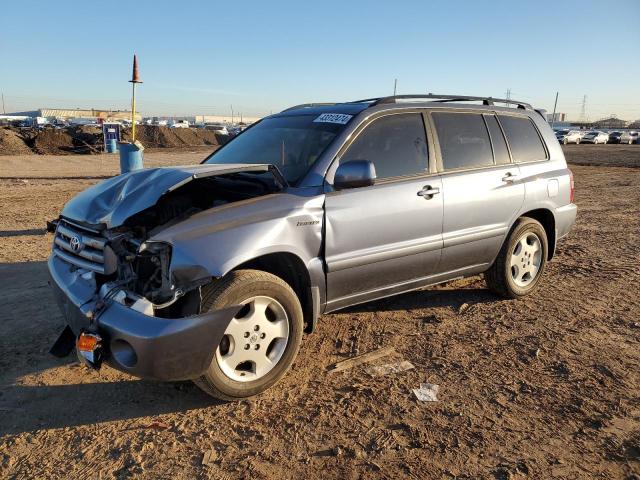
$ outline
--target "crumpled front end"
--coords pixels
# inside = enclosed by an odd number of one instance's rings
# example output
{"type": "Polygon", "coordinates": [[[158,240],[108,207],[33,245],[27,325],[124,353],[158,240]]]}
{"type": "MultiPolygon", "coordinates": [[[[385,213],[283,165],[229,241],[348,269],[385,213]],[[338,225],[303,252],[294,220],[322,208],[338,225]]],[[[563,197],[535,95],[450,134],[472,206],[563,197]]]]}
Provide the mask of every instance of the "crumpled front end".
{"type": "Polygon", "coordinates": [[[48,261],[50,280],[54,295],[66,321],[76,336],[83,332],[97,333],[102,337],[105,361],[113,367],[138,377],[162,380],[179,380],[192,379],[201,375],[208,367],[229,323],[240,307],[236,306],[207,313],[180,318],[162,318],[133,307],[124,290],[95,291],[95,273],[85,269],[74,267],[52,253],[48,261]]]}
{"type": "Polygon", "coordinates": [[[214,280],[215,273],[200,264],[201,251],[186,251],[182,243],[156,239],[159,233],[191,218],[233,203],[242,204],[280,192],[285,185],[276,171],[267,165],[200,165],[188,167],[169,167],[135,172],[110,179],[83,192],[67,203],[61,217],[47,226],[54,234],[52,253],[48,263],[52,286],[65,318],[73,333],[63,335],[51,353],[69,353],[68,342],[62,341],[75,335],[80,358],[97,367],[102,357],[114,367],[140,377],[173,380],[196,378],[208,367],[229,323],[240,307],[208,313],[201,313],[201,289],[214,280]]]}

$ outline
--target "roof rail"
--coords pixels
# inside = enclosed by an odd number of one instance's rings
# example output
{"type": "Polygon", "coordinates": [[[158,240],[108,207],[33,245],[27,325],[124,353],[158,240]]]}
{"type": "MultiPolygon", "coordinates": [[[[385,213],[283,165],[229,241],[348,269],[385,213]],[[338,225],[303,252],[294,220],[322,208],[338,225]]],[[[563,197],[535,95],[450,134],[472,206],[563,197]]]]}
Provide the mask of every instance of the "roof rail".
{"type": "Polygon", "coordinates": [[[301,104],[286,108],[280,112],[284,112],[296,109],[303,108],[321,106],[337,105],[336,104],[335,102],[326,102],[322,103],[309,103],[301,104]]]}
{"type": "Polygon", "coordinates": [[[429,101],[433,101],[438,103],[453,102],[458,102],[481,101],[485,105],[493,105],[499,103],[510,105],[512,104],[521,109],[533,109],[529,103],[511,99],[502,99],[498,98],[460,95],[443,95],[428,93],[430,94],[418,94],[398,95],[385,97],[365,99],[348,103],[369,103],[373,106],[382,104],[397,103],[397,100],[408,99],[425,99],[429,101]]]}

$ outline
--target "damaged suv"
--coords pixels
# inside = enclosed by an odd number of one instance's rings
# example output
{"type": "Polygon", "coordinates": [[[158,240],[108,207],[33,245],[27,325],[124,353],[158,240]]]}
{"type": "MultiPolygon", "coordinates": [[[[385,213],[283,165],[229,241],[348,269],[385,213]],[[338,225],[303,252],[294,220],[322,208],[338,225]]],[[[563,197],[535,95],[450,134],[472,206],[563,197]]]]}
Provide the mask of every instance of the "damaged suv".
{"type": "Polygon", "coordinates": [[[259,393],[279,381],[294,361],[304,332],[313,332],[319,315],[348,306],[483,272],[488,286],[503,297],[516,298],[535,291],[559,239],[568,233],[576,217],[572,177],[553,132],[540,113],[525,103],[488,98],[440,95],[412,95],[380,98],[345,103],[300,105],[261,120],[216,151],[200,165],[145,169],[120,175],[93,186],[71,200],[52,224],[55,234],[48,265],[52,286],[68,325],[52,350],[59,354],[70,353],[74,346],[83,362],[98,368],[102,361],[138,377],[166,380],[192,379],[206,392],[221,399],[240,399],[259,393]],[[496,106],[501,102],[518,108],[496,106]]]}

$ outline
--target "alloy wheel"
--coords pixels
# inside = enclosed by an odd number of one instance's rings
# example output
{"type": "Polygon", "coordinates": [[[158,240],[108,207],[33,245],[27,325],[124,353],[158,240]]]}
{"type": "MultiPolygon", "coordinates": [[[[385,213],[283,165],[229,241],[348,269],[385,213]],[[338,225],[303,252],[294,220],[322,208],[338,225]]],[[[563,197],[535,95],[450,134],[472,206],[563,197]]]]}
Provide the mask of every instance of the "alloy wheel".
{"type": "Polygon", "coordinates": [[[538,236],[532,232],[528,232],[521,236],[516,243],[512,252],[510,260],[510,267],[512,278],[515,284],[521,287],[525,287],[532,283],[537,276],[542,262],[542,245],[538,236]]]}
{"type": "Polygon", "coordinates": [[[277,364],[284,354],[289,336],[289,321],[284,307],[275,299],[265,296],[257,296],[248,299],[242,303],[243,307],[230,322],[216,351],[216,360],[223,373],[232,380],[242,382],[253,381],[261,378],[268,374],[277,364]]]}

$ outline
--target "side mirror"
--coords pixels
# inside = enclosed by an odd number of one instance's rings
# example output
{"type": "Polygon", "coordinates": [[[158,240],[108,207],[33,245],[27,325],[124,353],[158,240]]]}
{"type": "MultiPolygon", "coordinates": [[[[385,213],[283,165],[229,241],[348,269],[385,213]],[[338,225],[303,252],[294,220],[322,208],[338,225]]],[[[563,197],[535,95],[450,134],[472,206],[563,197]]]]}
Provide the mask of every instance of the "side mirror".
{"type": "Polygon", "coordinates": [[[333,186],[337,190],[361,187],[370,186],[374,184],[376,177],[375,167],[372,161],[364,160],[353,160],[339,165],[335,173],[333,186]]]}

